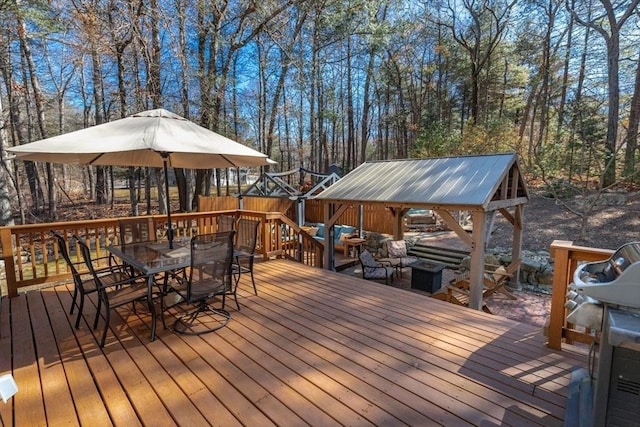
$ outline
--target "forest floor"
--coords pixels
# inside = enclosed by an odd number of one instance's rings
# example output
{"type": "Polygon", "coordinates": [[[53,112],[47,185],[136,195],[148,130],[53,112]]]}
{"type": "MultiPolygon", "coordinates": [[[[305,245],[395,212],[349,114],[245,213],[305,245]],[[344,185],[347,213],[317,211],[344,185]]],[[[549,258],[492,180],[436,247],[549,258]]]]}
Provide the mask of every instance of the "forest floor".
{"type": "MultiPolygon", "coordinates": [[[[530,202],[525,206],[524,225],[523,249],[535,251],[548,250],[553,240],[568,240],[578,245],[609,249],[616,249],[625,243],[640,240],[640,192],[615,193],[602,199],[586,216],[587,220],[584,233],[581,233],[581,218],[554,199],[544,197],[532,190],[530,202]]],[[[496,221],[496,227],[491,239],[494,244],[504,246],[510,243],[512,228],[504,221],[496,221]]],[[[573,207],[577,206],[580,199],[575,199],[570,202],[573,207]]]]}

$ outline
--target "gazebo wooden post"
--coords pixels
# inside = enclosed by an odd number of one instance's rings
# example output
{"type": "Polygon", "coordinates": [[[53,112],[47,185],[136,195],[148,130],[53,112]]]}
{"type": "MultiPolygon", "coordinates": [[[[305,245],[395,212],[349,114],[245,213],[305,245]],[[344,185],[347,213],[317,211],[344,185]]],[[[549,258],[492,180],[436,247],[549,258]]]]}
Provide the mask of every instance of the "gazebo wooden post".
{"type": "Polygon", "coordinates": [[[482,308],[482,300],[483,282],[485,258],[485,230],[487,226],[486,221],[486,212],[482,210],[473,211],[472,216],[473,228],[471,249],[470,270],[470,294],[469,307],[478,310],[482,308]]]}
{"type": "Polygon", "coordinates": [[[390,212],[392,213],[393,219],[393,232],[394,240],[402,240],[404,237],[403,216],[407,211],[407,209],[403,209],[399,207],[389,207],[390,212]]]}
{"type": "Polygon", "coordinates": [[[335,270],[334,240],[334,234],[333,223],[330,222],[334,212],[335,208],[334,203],[324,203],[324,219],[323,221],[325,225],[325,239],[324,237],[325,248],[323,256],[324,258],[324,268],[330,270],[335,270]]]}
{"type": "MultiPolygon", "coordinates": [[[[521,205],[516,205],[515,210],[515,215],[513,227],[512,256],[512,262],[516,260],[521,259],[522,252],[523,232],[523,223],[524,211],[525,207],[522,203],[521,205]]],[[[519,288],[520,267],[518,267],[514,274],[512,278],[513,285],[519,288]]]]}
{"type": "Polygon", "coordinates": [[[335,270],[335,232],[334,225],[345,211],[350,207],[350,203],[333,203],[325,203],[324,213],[325,235],[324,243],[325,247],[324,255],[323,259],[324,263],[324,269],[335,270]]]}

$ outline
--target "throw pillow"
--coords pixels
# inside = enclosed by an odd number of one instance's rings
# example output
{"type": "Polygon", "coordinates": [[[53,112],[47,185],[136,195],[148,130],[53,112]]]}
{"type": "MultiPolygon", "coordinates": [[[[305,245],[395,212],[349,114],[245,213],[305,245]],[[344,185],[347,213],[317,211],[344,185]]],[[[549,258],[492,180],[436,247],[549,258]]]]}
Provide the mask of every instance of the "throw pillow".
{"type": "Polygon", "coordinates": [[[317,235],[319,228],[315,227],[310,227],[307,231],[307,232],[311,237],[315,237],[317,235]]]}
{"type": "Polygon", "coordinates": [[[392,258],[399,258],[406,257],[407,255],[406,242],[403,240],[399,241],[388,241],[387,244],[388,256],[392,258]]]}
{"type": "Polygon", "coordinates": [[[352,235],[352,233],[341,233],[339,239],[342,242],[347,239],[351,237],[352,235]]]}

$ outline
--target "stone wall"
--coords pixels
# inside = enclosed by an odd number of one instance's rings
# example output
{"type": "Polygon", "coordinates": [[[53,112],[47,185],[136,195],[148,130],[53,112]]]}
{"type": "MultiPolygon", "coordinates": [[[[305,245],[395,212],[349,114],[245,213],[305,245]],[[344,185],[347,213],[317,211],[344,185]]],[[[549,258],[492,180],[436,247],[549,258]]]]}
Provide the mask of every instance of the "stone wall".
{"type": "MultiPolygon", "coordinates": [[[[520,289],[546,293],[551,293],[553,277],[553,265],[552,260],[548,251],[532,251],[524,250],[522,253],[522,262],[520,268],[520,274],[519,281],[520,289]]],[[[497,247],[490,249],[485,257],[485,263],[493,265],[508,265],[512,262],[511,250],[506,248],[497,247]]],[[[464,269],[469,269],[470,258],[466,258],[460,266],[464,269]]]]}

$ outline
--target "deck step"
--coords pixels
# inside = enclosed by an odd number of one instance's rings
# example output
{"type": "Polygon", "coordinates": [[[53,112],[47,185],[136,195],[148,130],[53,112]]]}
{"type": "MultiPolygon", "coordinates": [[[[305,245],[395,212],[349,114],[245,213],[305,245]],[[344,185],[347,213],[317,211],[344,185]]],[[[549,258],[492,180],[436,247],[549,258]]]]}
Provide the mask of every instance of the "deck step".
{"type": "Polygon", "coordinates": [[[458,269],[463,259],[470,255],[469,251],[461,249],[439,247],[421,243],[417,243],[408,250],[408,255],[414,256],[437,263],[443,264],[450,268],[458,269]]]}

